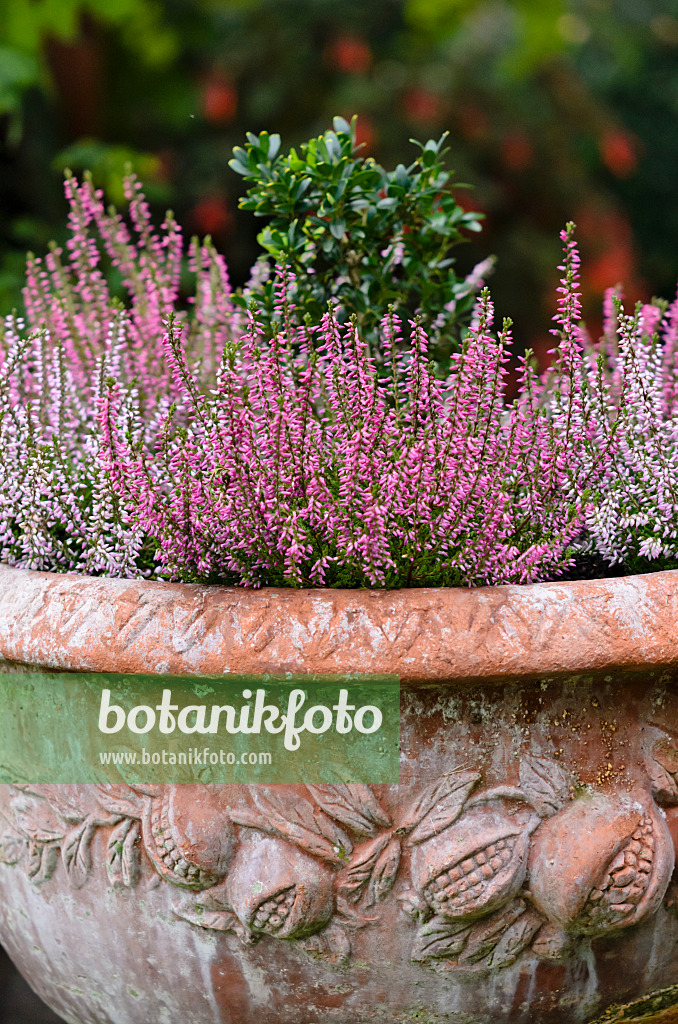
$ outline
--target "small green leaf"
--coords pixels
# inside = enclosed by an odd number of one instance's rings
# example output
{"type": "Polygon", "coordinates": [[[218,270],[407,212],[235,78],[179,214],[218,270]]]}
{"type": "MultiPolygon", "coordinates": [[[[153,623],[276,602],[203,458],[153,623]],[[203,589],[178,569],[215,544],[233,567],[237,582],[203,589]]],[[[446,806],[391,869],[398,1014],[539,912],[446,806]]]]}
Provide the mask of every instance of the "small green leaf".
{"type": "Polygon", "coordinates": [[[406,189],[408,188],[411,183],[411,179],[404,165],[403,164],[399,164],[396,169],[395,174],[395,179],[398,185],[406,189]]]}
{"type": "Polygon", "coordinates": [[[333,237],[339,240],[344,236],[346,229],[346,223],[344,219],[338,219],[330,224],[330,231],[333,237]]]}
{"type": "Polygon", "coordinates": [[[299,200],[305,193],[308,189],[312,183],[311,179],[305,176],[298,185],[295,192],[294,197],[295,202],[299,200]]]}
{"type": "Polygon", "coordinates": [[[242,176],[248,176],[251,172],[249,167],[243,164],[240,160],[234,158],[229,161],[229,165],[234,171],[242,176]]]}
{"type": "Polygon", "coordinates": [[[334,132],[327,132],[325,136],[325,142],[329,156],[336,158],[340,157],[341,153],[341,147],[338,138],[334,132]]]}

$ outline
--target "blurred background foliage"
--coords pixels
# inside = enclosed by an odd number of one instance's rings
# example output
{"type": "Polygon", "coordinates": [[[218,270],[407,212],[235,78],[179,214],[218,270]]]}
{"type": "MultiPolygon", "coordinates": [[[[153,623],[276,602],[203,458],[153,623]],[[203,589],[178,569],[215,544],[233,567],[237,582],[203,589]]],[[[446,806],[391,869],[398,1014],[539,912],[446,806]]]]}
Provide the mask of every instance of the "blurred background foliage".
{"type": "Polygon", "coordinates": [[[484,230],[459,251],[458,264],[465,271],[492,252],[499,260],[491,285],[499,315],[512,315],[519,340],[545,355],[559,252],[558,232],[568,219],[576,220],[584,259],[585,310],[594,330],[603,288],[623,281],[628,299],[673,296],[678,269],[678,0],[341,0],[29,0],[0,0],[0,310],[19,305],[25,250],[44,251],[50,238],[64,238],[63,168],[90,169],[114,203],[121,201],[121,173],[131,160],[159,214],[169,205],[189,233],[210,234],[227,257],[235,283],[242,283],[257,253],[255,235],[262,225],[236,206],[244,185],[227,166],[233,146],[242,144],[246,131],[281,132],[285,148],[328,128],[334,115],[358,115],[358,133],[368,152],[387,167],[414,159],[411,136],[424,141],[448,131],[453,179],[475,186],[457,193],[460,203],[485,214],[484,230]]]}

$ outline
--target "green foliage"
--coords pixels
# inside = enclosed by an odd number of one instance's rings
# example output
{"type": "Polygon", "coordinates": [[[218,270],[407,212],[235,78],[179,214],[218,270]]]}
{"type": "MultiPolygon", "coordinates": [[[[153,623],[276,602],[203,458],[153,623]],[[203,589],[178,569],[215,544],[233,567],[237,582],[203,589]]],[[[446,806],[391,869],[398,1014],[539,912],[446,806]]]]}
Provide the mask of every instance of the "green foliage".
{"type": "MultiPolygon", "coordinates": [[[[426,329],[447,348],[456,322],[470,311],[474,297],[473,283],[457,277],[449,250],[464,239],[464,231],[480,231],[480,215],[461,208],[449,190],[450,174],[443,166],[445,133],[437,142],[416,143],[421,152],[410,166],[400,164],[390,173],[372,159],[358,155],[355,117],[350,125],[341,117],[334,118],[334,128],[283,155],[279,135],[247,133],[247,147],[236,147],[230,165],[250,185],[239,206],[270,221],[257,237],[271,262],[287,265],[296,276],[292,301],[317,321],[325,311],[329,300],[338,303],[345,316],[355,315],[369,339],[385,309],[392,305],[403,318],[419,313],[426,329]]],[[[272,282],[264,284],[264,301],[270,314],[273,306],[272,282]]]]}
{"type": "Polygon", "coordinates": [[[38,78],[38,62],[32,55],[24,53],[8,46],[0,45],[0,112],[14,111],[18,106],[23,91],[38,78]]]}
{"type": "Polygon", "coordinates": [[[0,22],[0,114],[15,111],[18,107],[23,93],[30,85],[45,84],[49,77],[44,61],[45,41],[51,39],[71,42],[77,39],[84,16],[95,19],[103,24],[120,26],[128,46],[149,66],[163,66],[176,56],[178,45],[177,36],[163,25],[163,7],[154,0],[8,0],[2,7],[0,22]]]}

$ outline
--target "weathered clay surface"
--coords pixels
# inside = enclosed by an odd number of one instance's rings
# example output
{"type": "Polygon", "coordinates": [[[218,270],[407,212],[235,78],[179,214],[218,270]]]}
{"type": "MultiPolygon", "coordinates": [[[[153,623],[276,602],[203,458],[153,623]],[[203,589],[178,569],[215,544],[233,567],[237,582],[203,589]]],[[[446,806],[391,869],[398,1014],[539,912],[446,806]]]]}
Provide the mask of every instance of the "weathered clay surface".
{"type": "Polygon", "coordinates": [[[678,643],[670,609],[677,604],[678,575],[472,592],[275,594],[62,578],[4,570],[0,574],[0,650],[7,660],[66,668],[187,671],[340,670],[342,644],[360,669],[400,671],[404,678],[401,786],[0,787],[0,939],[44,999],[73,1024],[358,1024],[369,1021],[471,1024],[584,1024],[600,1016],[622,1020],[625,1006],[657,1007],[657,1024],[678,1004],[678,887],[673,875],[678,824],[678,643]],[[116,598],[134,593],[139,628],[115,633],[116,598]],[[551,644],[558,653],[553,671],[541,670],[551,644]],[[200,600],[215,613],[207,621],[196,613],[200,600]],[[530,602],[542,611],[539,622],[529,619],[530,602]],[[267,642],[251,653],[263,624],[267,642]],[[582,650],[588,650],[595,664],[584,671],[582,650]],[[607,609],[606,634],[594,609],[607,609]],[[413,607],[417,620],[403,640],[413,607]],[[342,634],[332,647],[332,621],[342,634]]]}
{"type": "Polygon", "coordinates": [[[634,669],[678,664],[678,571],[615,579],[476,589],[420,589],[396,591],[258,590],[64,576],[0,567],[0,654],[7,660],[64,669],[130,672],[208,673],[235,672],[373,672],[401,674],[403,681],[497,679],[595,671],[614,666],[634,669]]]}

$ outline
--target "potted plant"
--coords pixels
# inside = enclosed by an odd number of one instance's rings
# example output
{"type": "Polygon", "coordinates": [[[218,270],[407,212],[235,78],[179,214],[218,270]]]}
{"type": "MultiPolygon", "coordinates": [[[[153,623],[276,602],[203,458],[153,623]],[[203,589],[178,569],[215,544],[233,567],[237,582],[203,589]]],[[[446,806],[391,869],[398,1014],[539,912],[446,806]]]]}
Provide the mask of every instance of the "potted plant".
{"type": "Polygon", "coordinates": [[[414,165],[389,174],[353,154],[351,127],[338,120],[335,131],[284,157],[274,136],[252,137],[234,160],[256,182],[248,203],[272,218],[263,240],[279,267],[260,266],[243,295],[232,292],[223,262],[207,241],[188,250],[196,284],[190,314],[181,308],[181,233],[170,216],[157,234],[136,179],[127,180],[133,234],[89,182],[66,181],[73,235],[68,252],[28,261],[26,324],[14,315],[5,321],[0,399],[2,536],[0,649],[7,671],[52,673],[53,693],[65,693],[73,673],[208,677],[237,673],[397,674],[402,684],[401,784],[315,783],[283,786],[136,784],[53,785],[14,778],[0,795],[0,937],[38,991],[67,1021],[304,1022],[332,1020],[515,1021],[660,1020],[678,1000],[673,875],[678,799],[675,482],[675,361],[678,306],[645,305],[628,316],[610,293],[603,338],[594,344],[580,323],[577,249],[567,226],[553,368],[539,377],[527,355],[518,359],[517,397],[507,398],[510,322],[495,334],[491,299],[478,277],[455,281],[447,250],[463,216],[444,189],[440,143],[427,143],[414,165]],[[101,260],[113,263],[128,301],[112,299],[101,260]],[[470,325],[459,339],[455,318],[464,302],[474,305],[470,325]],[[271,194],[290,218],[285,232],[272,205],[271,194]]]}

